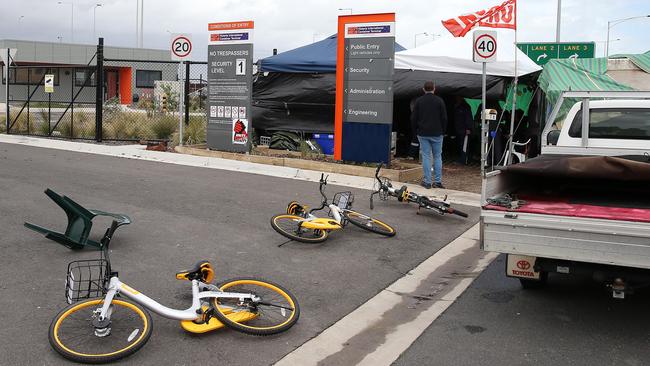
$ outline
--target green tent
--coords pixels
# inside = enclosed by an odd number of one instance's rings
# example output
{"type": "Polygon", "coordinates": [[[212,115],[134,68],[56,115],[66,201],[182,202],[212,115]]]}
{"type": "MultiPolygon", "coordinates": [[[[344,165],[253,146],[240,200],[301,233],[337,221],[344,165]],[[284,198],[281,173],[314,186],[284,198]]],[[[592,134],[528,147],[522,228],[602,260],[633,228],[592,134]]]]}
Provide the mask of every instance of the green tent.
{"type": "MultiPolygon", "coordinates": [[[[601,58],[577,59],[554,59],[549,61],[545,66],[538,80],[539,87],[546,93],[547,99],[552,106],[555,102],[562,91],[617,91],[634,90],[630,86],[619,83],[607,74],[607,58],[601,58]]],[[[646,72],[650,72],[650,53],[634,55],[617,55],[609,58],[628,58],[638,67],[646,72]]]]}

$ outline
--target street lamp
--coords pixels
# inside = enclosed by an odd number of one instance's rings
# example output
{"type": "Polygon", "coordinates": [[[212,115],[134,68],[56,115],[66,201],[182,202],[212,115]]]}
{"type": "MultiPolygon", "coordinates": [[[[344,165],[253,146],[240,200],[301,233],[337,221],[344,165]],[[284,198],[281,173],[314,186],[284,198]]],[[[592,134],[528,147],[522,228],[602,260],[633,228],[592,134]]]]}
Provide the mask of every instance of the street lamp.
{"type": "Polygon", "coordinates": [[[609,21],[607,23],[608,27],[607,30],[606,51],[606,57],[610,56],[609,55],[610,29],[616,25],[630,20],[644,18],[650,17],[650,15],[645,15],[641,16],[637,16],[609,21]]]}
{"type": "Polygon", "coordinates": [[[352,14],[352,8],[338,8],[339,11],[349,11],[351,16],[352,14]]]}
{"type": "Polygon", "coordinates": [[[96,11],[97,7],[100,7],[104,4],[98,3],[93,6],[93,43],[96,38],[96,11]]]}
{"type": "MultiPolygon", "coordinates": [[[[605,58],[606,54],[605,45],[607,41],[603,40],[595,41],[595,43],[597,43],[602,44],[603,48],[603,55],[605,58]]],[[[610,43],[618,41],[621,41],[621,38],[616,38],[618,39],[614,39],[610,40],[610,43]]]]}
{"type": "Polygon", "coordinates": [[[70,5],[71,7],[71,42],[74,43],[74,6],[73,2],[70,2],[58,1],[58,4],[61,5],[70,5]]]}
{"type": "Polygon", "coordinates": [[[417,47],[417,36],[422,35],[428,36],[429,34],[426,32],[422,32],[420,33],[416,33],[414,36],[414,47],[417,47]]]}

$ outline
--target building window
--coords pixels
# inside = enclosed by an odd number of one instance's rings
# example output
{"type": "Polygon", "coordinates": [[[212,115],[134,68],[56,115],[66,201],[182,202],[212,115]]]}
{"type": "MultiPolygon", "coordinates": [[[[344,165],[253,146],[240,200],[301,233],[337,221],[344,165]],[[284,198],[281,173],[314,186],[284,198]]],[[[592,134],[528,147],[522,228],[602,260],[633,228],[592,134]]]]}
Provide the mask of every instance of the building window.
{"type": "MultiPolygon", "coordinates": [[[[44,75],[49,74],[54,74],[54,85],[57,86],[59,85],[59,69],[51,69],[39,67],[35,68],[26,68],[21,67],[17,68],[9,68],[9,78],[10,84],[14,85],[42,85],[43,83],[44,75]]],[[[3,83],[6,83],[6,81],[3,77],[3,83]]]]}
{"type": "Polygon", "coordinates": [[[75,86],[79,87],[84,86],[96,86],[96,80],[95,75],[96,73],[94,69],[75,69],[75,86]]]}
{"type": "Polygon", "coordinates": [[[162,71],[144,70],[136,70],[136,88],[154,88],[155,84],[153,82],[162,80],[162,71]]]}

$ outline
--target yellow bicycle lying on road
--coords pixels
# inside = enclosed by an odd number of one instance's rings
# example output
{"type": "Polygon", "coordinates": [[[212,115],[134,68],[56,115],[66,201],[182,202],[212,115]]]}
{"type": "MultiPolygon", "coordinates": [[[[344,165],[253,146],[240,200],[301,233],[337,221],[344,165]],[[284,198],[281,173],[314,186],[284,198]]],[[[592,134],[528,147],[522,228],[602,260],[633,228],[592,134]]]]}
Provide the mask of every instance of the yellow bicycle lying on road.
{"type": "Polygon", "coordinates": [[[101,241],[102,251],[101,259],[74,261],[69,264],[66,285],[66,298],[70,305],[54,317],[49,330],[49,340],[52,347],[64,357],[76,362],[93,363],[111,362],[130,355],[140,349],[148,340],[152,331],[152,319],[147,309],[167,318],[179,320],[185,330],[194,333],[203,333],[221,328],[225,326],[244,333],[263,336],[284,332],[296,324],[300,314],[299,306],[295,297],[280,285],[262,279],[247,277],[232,279],[217,285],[210,284],[215,274],[209,261],[200,261],[191,269],[182,271],[176,274],[177,279],[191,282],[192,304],[188,309],[174,309],[164,306],[135,289],[120,281],[116,272],[112,271],[108,254],[108,247],[112,236],[118,225],[115,220],[101,241]]]}
{"type": "Polygon", "coordinates": [[[319,190],[323,198],[320,207],[307,211],[307,207],[293,201],[289,203],[286,214],[279,214],[271,217],[271,226],[280,234],[292,240],[307,243],[319,243],[326,240],[330,231],[342,229],[349,222],[358,227],[371,232],[390,237],[394,236],[397,232],[391,226],[379,220],[352,210],[351,208],[354,197],[351,192],[341,192],[334,194],[331,205],[322,188],[327,184],[327,177],[321,174],[319,190]],[[318,218],[313,213],[324,209],[329,208],[328,218],[318,218]]]}

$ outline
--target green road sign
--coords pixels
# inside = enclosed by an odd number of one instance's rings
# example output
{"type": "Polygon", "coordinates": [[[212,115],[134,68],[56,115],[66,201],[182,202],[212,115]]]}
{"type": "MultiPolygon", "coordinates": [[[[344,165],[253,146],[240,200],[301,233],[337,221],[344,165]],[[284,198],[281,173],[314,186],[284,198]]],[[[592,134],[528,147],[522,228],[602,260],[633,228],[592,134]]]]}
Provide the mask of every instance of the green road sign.
{"type": "Polygon", "coordinates": [[[519,49],[538,65],[545,65],[550,59],[561,58],[593,58],[595,54],[595,42],[577,42],[575,43],[517,43],[519,49]]]}

